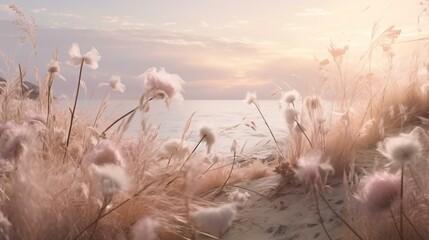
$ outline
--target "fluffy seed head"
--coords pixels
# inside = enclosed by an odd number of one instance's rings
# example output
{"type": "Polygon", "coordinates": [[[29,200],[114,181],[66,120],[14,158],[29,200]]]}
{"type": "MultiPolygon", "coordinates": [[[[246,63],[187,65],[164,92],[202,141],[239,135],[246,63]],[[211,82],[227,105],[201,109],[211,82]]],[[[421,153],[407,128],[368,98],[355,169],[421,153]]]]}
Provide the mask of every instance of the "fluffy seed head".
{"type": "Polygon", "coordinates": [[[124,161],[118,149],[111,141],[107,140],[100,140],[85,157],[85,161],[89,164],[93,164],[101,166],[101,165],[110,164],[118,165],[122,166],[124,165],[124,161]]]}
{"type": "Polygon", "coordinates": [[[177,157],[181,158],[182,157],[183,157],[189,153],[189,149],[188,146],[186,142],[176,138],[171,138],[164,142],[161,147],[160,156],[164,158],[177,157]]]}
{"type": "Polygon", "coordinates": [[[398,198],[400,194],[400,180],[401,180],[399,172],[393,174],[386,171],[378,171],[369,176],[364,177],[359,184],[359,189],[357,195],[354,196],[372,212],[376,212],[388,209],[392,204],[398,198]]]}
{"type": "Polygon", "coordinates": [[[126,88],[124,84],[121,81],[121,80],[120,76],[116,75],[112,75],[114,76],[111,76],[110,81],[108,85],[115,91],[118,91],[122,93],[124,92],[126,88]]]}
{"type": "Polygon", "coordinates": [[[156,68],[150,68],[143,73],[139,77],[143,78],[144,82],[145,93],[150,93],[153,98],[166,100],[167,106],[172,99],[183,100],[183,96],[181,92],[184,90],[182,86],[184,82],[180,76],[176,74],[171,74],[167,72],[163,67],[158,72],[156,68]]]}
{"type": "Polygon", "coordinates": [[[386,138],[383,142],[378,144],[377,150],[383,155],[390,160],[393,167],[399,167],[405,164],[411,163],[419,158],[422,150],[422,146],[415,131],[411,133],[409,134],[402,134],[396,137],[386,138]]]}
{"type": "Polygon", "coordinates": [[[110,197],[119,192],[127,190],[129,185],[129,179],[122,167],[112,164],[106,164],[101,166],[94,165],[90,165],[95,174],[99,177],[100,181],[101,190],[104,196],[110,197]]]}
{"type": "Polygon", "coordinates": [[[232,153],[237,153],[238,149],[238,144],[237,140],[234,139],[232,145],[231,144],[231,149],[230,149],[232,153]]]}
{"type": "Polygon", "coordinates": [[[297,90],[293,89],[294,90],[291,90],[284,92],[282,96],[281,101],[287,103],[287,104],[291,104],[299,98],[300,96],[299,92],[297,90]]]}
{"type": "Polygon", "coordinates": [[[81,55],[79,46],[77,43],[73,43],[70,49],[69,50],[70,59],[68,62],[68,64],[76,66],[80,66],[80,65],[83,59],[84,63],[94,70],[98,68],[98,63],[101,58],[96,48],[92,47],[92,49],[84,55],[83,56],[81,55]]]}
{"type": "Polygon", "coordinates": [[[312,110],[313,110],[317,109],[321,107],[321,103],[320,99],[316,96],[308,96],[310,97],[306,97],[304,101],[307,108],[307,109],[312,110]]]}
{"type": "Polygon", "coordinates": [[[293,125],[295,122],[299,114],[299,113],[295,108],[291,107],[286,107],[284,112],[286,121],[288,125],[293,125]]]}
{"type": "Polygon", "coordinates": [[[308,155],[303,157],[298,160],[297,167],[294,171],[297,178],[301,181],[308,187],[312,188],[316,187],[321,177],[321,172],[327,174],[334,173],[334,169],[329,162],[321,162],[322,157],[321,153],[312,153],[308,155]]]}
{"type": "Polygon", "coordinates": [[[200,127],[199,131],[200,135],[200,138],[203,138],[203,141],[206,143],[207,147],[207,152],[210,153],[211,148],[215,142],[216,140],[216,136],[214,128],[210,126],[205,125],[205,126],[200,127]]]}
{"type": "Polygon", "coordinates": [[[228,230],[236,216],[237,213],[238,203],[234,202],[233,203],[229,203],[218,206],[219,207],[204,208],[191,213],[191,217],[195,220],[197,226],[204,232],[216,237],[219,237],[228,230]]]}
{"type": "Polygon", "coordinates": [[[248,104],[253,104],[251,103],[257,104],[257,98],[256,93],[253,93],[247,92],[244,101],[245,102],[248,104]]]}
{"type": "Polygon", "coordinates": [[[48,66],[48,72],[52,74],[59,73],[60,71],[60,69],[59,64],[57,60],[52,60],[50,64],[48,66]]]}

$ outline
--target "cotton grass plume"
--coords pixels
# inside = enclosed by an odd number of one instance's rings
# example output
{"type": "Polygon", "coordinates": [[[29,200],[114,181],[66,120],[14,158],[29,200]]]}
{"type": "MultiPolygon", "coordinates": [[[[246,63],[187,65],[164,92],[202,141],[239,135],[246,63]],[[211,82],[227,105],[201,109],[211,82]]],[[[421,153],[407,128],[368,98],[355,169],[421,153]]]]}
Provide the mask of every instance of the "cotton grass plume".
{"type": "Polygon", "coordinates": [[[162,145],[159,154],[160,157],[165,158],[174,158],[172,157],[182,158],[189,154],[189,148],[186,142],[176,138],[172,138],[162,143],[162,145]]]}
{"type": "Polygon", "coordinates": [[[386,171],[377,171],[371,175],[364,177],[359,184],[358,192],[355,196],[358,201],[362,203],[369,211],[374,212],[379,212],[390,208],[390,207],[395,200],[399,200],[400,192],[400,186],[401,176],[399,172],[395,173],[390,173],[386,171]]]}
{"type": "Polygon", "coordinates": [[[106,164],[101,166],[93,165],[91,167],[95,175],[99,177],[101,190],[103,194],[106,198],[110,198],[115,194],[127,190],[129,186],[130,182],[129,178],[125,172],[122,168],[113,164],[106,164]]]}
{"type": "Polygon", "coordinates": [[[207,153],[210,153],[212,147],[216,140],[216,135],[215,131],[213,127],[209,125],[203,125],[205,126],[201,126],[199,130],[199,134],[203,142],[204,141],[206,143],[207,147],[207,153]]]}
{"type": "Polygon", "coordinates": [[[250,199],[250,195],[247,191],[245,192],[240,192],[237,188],[236,190],[228,194],[228,200],[235,202],[237,202],[241,204],[240,208],[241,206],[242,208],[249,199],[250,199]]]}
{"type": "Polygon", "coordinates": [[[290,90],[283,93],[280,101],[282,102],[280,103],[287,103],[285,104],[295,106],[294,103],[300,96],[299,92],[297,90],[293,89],[294,90],[290,90]]]}
{"type": "Polygon", "coordinates": [[[291,107],[286,107],[284,111],[285,120],[289,126],[293,126],[296,121],[297,121],[297,116],[298,118],[299,113],[295,108],[291,107]]]}
{"type": "Polygon", "coordinates": [[[158,240],[157,233],[160,226],[160,225],[159,221],[152,217],[143,217],[136,223],[132,226],[132,240],[158,240]]]}
{"type": "Polygon", "coordinates": [[[390,165],[394,168],[400,167],[417,160],[420,156],[423,148],[419,140],[417,132],[413,132],[408,134],[402,134],[396,137],[386,138],[383,142],[378,144],[377,150],[384,156],[391,161],[390,165]]]}
{"type": "Polygon", "coordinates": [[[238,207],[238,203],[234,202],[232,203],[228,203],[215,207],[204,208],[191,213],[191,217],[196,223],[197,227],[202,231],[216,237],[221,237],[231,226],[236,216],[238,207]]]}
{"type": "Polygon", "coordinates": [[[326,184],[326,178],[330,173],[334,174],[334,168],[330,165],[329,161],[325,162],[321,162],[322,155],[319,151],[315,153],[311,153],[307,155],[300,158],[297,163],[297,167],[294,171],[297,178],[301,181],[311,190],[318,190],[318,183],[326,184]],[[324,174],[325,179],[321,179],[321,174],[324,174]]]}
{"type": "Polygon", "coordinates": [[[245,102],[250,105],[251,104],[257,104],[257,98],[256,93],[253,93],[247,92],[246,96],[244,100],[244,102],[245,102]]]}
{"type": "Polygon", "coordinates": [[[139,77],[143,78],[144,82],[145,94],[149,94],[149,98],[161,99],[165,101],[168,107],[172,99],[183,100],[183,96],[181,92],[184,90],[182,86],[184,82],[180,76],[176,74],[171,74],[167,72],[163,67],[158,72],[156,68],[150,68],[143,73],[139,77]]]}
{"type": "Polygon", "coordinates": [[[124,166],[124,161],[121,154],[116,146],[109,140],[101,139],[103,140],[98,141],[98,142],[84,157],[85,162],[89,165],[94,164],[99,166],[107,164],[112,164],[122,166],[124,166]]]}
{"type": "Polygon", "coordinates": [[[91,50],[84,55],[83,56],[81,55],[79,46],[77,43],[73,43],[70,49],[69,50],[70,59],[67,63],[74,66],[80,66],[82,62],[92,69],[97,69],[99,65],[98,64],[99,60],[100,61],[101,57],[95,47],[92,47],[91,50]]]}
{"type": "Polygon", "coordinates": [[[121,80],[120,76],[116,75],[112,75],[109,82],[107,83],[101,83],[96,87],[110,86],[113,91],[117,91],[123,93],[126,89],[125,85],[121,82],[121,80]]]}

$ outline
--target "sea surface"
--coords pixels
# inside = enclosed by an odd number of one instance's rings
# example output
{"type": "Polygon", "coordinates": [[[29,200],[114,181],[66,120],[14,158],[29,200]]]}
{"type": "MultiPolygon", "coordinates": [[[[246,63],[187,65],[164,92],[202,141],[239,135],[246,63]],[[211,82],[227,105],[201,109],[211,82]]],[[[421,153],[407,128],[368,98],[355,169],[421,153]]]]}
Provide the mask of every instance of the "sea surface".
{"type": "MultiPolygon", "coordinates": [[[[254,105],[249,105],[241,100],[185,100],[182,102],[174,102],[167,108],[164,102],[160,101],[151,101],[149,112],[136,114],[130,126],[125,135],[137,138],[143,116],[155,127],[159,127],[158,139],[163,140],[171,138],[181,138],[184,126],[192,114],[195,113],[189,130],[190,134],[188,145],[192,149],[199,140],[199,129],[201,126],[208,125],[213,127],[218,135],[213,151],[226,154],[230,152],[230,149],[233,139],[237,140],[240,146],[245,146],[244,153],[250,152],[259,146],[260,147],[268,141],[272,139],[271,135],[261,116],[254,105]],[[253,121],[255,129],[251,128],[253,121]]],[[[283,114],[279,106],[279,102],[274,100],[261,100],[259,104],[261,111],[264,115],[276,138],[280,139],[287,136],[286,125],[283,114]]],[[[102,117],[115,120],[132,109],[139,105],[137,100],[109,100],[104,116],[102,117]]],[[[91,117],[95,117],[102,100],[84,100],[78,102],[78,110],[90,113],[91,117]]],[[[206,146],[200,146],[199,149],[204,149],[206,146]]]]}

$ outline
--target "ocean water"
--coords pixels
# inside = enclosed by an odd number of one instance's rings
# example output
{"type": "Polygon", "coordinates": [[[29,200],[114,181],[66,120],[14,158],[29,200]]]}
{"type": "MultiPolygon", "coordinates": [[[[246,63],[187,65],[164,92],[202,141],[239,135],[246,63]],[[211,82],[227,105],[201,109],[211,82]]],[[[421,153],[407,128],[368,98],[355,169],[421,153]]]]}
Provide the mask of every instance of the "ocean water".
{"type": "MultiPolygon", "coordinates": [[[[168,109],[162,101],[152,101],[150,104],[150,109],[148,113],[137,113],[125,135],[137,137],[140,127],[142,117],[146,117],[152,125],[159,128],[158,139],[163,140],[170,138],[181,138],[184,126],[191,115],[195,112],[190,128],[190,137],[188,141],[189,148],[193,148],[200,138],[199,133],[199,128],[204,125],[211,125],[219,135],[214,146],[213,150],[217,152],[226,154],[230,152],[230,147],[235,138],[241,147],[245,144],[244,152],[251,152],[255,147],[260,146],[272,139],[268,129],[254,105],[249,105],[242,101],[238,100],[186,100],[182,102],[173,102],[168,109]],[[245,123],[255,122],[256,130],[245,126],[245,123]],[[240,125],[229,130],[227,129],[237,125],[240,125]]],[[[260,108],[277,139],[284,138],[287,134],[285,121],[278,101],[263,100],[259,102],[260,108]]],[[[108,102],[105,117],[115,119],[121,116],[138,105],[138,101],[124,100],[112,100],[108,102]]],[[[102,100],[85,100],[78,103],[78,109],[91,113],[95,115],[102,100]]],[[[203,145],[198,149],[206,149],[203,145]]]]}

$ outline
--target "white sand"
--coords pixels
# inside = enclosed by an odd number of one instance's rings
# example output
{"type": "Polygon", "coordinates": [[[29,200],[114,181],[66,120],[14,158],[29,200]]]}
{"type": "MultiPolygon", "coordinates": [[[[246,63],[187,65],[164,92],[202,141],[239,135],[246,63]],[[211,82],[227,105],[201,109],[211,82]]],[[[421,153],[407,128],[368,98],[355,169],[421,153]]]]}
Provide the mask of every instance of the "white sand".
{"type": "MultiPolygon", "coordinates": [[[[273,176],[247,182],[240,185],[271,197],[264,197],[252,192],[248,193],[252,196],[243,209],[239,210],[237,218],[234,222],[232,227],[227,231],[221,239],[228,240],[233,240],[246,239],[251,240],[276,239],[280,240],[291,239],[297,240],[306,239],[328,239],[320,223],[315,202],[313,195],[308,195],[303,187],[296,182],[290,183],[280,189],[276,189],[281,179],[281,176],[273,176]]],[[[319,203],[325,224],[330,234],[333,239],[340,239],[340,234],[343,229],[341,220],[336,217],[320,198],[319,203]]],[[[342,185],[339,180],[329,183],[333,190],[325,193],[326,198],[337,212],[340,212],[344,204],[342,185]]],[[[241,188],[240,191],[246,191],[241,188]]]]}

